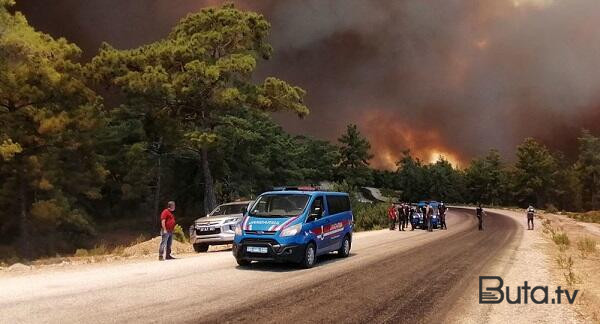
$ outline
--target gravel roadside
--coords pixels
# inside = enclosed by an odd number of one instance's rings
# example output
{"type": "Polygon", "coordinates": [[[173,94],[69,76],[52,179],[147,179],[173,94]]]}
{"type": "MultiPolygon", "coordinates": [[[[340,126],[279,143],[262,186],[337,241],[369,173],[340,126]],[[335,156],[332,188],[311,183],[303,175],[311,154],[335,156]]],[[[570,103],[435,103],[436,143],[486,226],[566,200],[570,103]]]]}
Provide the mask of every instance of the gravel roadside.
{"type": "MultiPolygon", "coordinates": [[[[522,229],[515,237],[503,254],[498,255],[489,267],[479,275],[486,276],[500,276],[504,281],[504,293],[507,285],[515,290],[517,286],[523,286],[526,280],[529,286],[548,286],[548,292],[549,302],[554,296],[554,290],[559,286],[570,290],[575,289],[567,286],[556,274],[556,263],[550,251],[556,247],[543,235],[541,223],[538,219],[534,230],[527,230],[525,212],[519,212],[495,209],[485,209],[489,212],[499,213],[510,217],[519,224],[522,229]]],[[[565,302],[564,295],[561,304],[535,304],[531,302],[518,304],[510,304],[505,301],[499,304],[479,304],[479,283],[475,282],[468,288],[472,293],[466,295],[458,301],[454,314],[448,318],[450,322],[459,323],[580,323],[588,322],[578,314],[575,307],[565,302]]],[[[539,290],[535,296],[539,301],[543,294],[539,290]]],[[[511,299],[517,298],[516,291],[512,289],[511,299]]],[[[575,304],[580,301],[576,299],[575,304]]],[[[485,230],[494,230],[490,228],[485,230]]]]}

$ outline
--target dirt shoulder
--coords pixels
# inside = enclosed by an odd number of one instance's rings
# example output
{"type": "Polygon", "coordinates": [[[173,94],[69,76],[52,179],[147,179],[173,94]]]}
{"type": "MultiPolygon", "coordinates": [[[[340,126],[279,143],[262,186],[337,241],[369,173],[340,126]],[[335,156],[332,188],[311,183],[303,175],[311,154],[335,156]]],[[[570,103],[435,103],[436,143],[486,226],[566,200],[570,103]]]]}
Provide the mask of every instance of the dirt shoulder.
{"type": "Polygon", "coordinates": [[[597,273],[600,269],[600,224],[580,222],[562,215],[550,214],[543,214],[539,217],[545,224],[541,228],[548,243],[545,251],[554,260],[552,272],[556,280],[581,291],[581,297],[574,306],[577,314],[587,322],[600,323],[600,277],[597,273]],[[553,239],[553,235],[561,235],[562,233],[566,234],[569,244],[557,245],[553,239]]]}
{"type": "MultiPolygon", "coordinates": [[[[525,285],[523,281],[527,281],[529,286],[548,286],[549,299],[553,298],[556,287],[561,286],[570,290],[575,288],[567,287],[558,275],[556,263],[551,252],[555,245],[545,237],[539,219],[534,231],[527,230],[526,220],[524,212],[494,209],[486,209],[490,217],[503,217],[492,213],[497,213],[509,217],[517,223],[521,229],[515,236],[503,253],[497,255],[488,267],[479,273],[480,276],[500,276],[504,281],[504,290],[506,294],[506,286],[511,287],[511,300],[516,298],[516,287],[525,285]]],[[[458,300],[455,307],[456,312],[448,318],[448,322],[461,323],[507,323],[511,322],[536,323],[570,323],[589,322],[582,315],[578,314],[577,308],[565,302],[561,304],[534,304],[530,301],[526,304],[510,304],[505,301],[499,304],[479,304],[479,281],[472,283],[463,297],[458,300]]],[[[495,231],[494,227],[488,226],[485,231],[495,231]]],[[[578,295],[576,303],[581,302],[578,295]]],[[[536,294],[536,298],[540,299],[540,295],[536,294]]]]}

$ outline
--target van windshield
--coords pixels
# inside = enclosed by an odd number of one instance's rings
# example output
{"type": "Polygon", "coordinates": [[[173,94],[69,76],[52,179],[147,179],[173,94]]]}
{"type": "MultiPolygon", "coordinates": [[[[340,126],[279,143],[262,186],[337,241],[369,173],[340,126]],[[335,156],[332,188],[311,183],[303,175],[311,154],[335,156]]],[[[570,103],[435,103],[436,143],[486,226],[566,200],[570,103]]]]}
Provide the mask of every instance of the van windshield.
{"type": "Polygon", "coordinates": [[[302,213],[308,203],[309,195],[299,194],[267,194],[259,197],[253,207],[250,213],[250,216],[259,217],[270,217],[275,218],[296,216],[302,213]]]}

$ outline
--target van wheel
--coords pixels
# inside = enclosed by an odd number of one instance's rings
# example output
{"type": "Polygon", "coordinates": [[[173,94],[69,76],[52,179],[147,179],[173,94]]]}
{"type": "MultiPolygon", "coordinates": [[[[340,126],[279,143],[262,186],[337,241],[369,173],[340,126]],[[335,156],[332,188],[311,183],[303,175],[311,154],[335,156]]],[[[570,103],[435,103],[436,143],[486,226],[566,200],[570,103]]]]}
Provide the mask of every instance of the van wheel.
{"type": "Polygon", "coordinates": [[[306,269],[311,268],[315,265],[316,261],[316,249],[314,244],[313,243],[309,243],[306,247],[304,257],[301,263],[301,266],[306,269]]]}
{"type": "Polygon", "coordinates": [[[250,265],[251,263],[251,261],[243,259],[237,259],[236,257],[237,264],[241,267],[246,267],[250,265]]]}
{"type": "Polygon", "coordinates": [[[193,244],[194,251],[198,253],[203,252],[207,252],[209,248],[209,245],[207,244],[193,244]]]}
{"type": "Polygon", "coordinates": [[[351,246],[351,242],[348,236],[345,236],[343,241],[342,245],[338,251],[338,256],[344,258],[349,256],[351,246]]]}

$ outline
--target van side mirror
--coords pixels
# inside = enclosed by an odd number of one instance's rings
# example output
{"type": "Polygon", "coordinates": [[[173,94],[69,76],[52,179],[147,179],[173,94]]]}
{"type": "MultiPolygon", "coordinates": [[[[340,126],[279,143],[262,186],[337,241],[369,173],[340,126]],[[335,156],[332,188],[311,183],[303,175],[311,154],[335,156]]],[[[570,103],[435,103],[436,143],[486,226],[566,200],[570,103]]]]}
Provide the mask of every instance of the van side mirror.
{"type": "Polygon", "coordinates": [[[315,221],[319,219],[320,218],[319,214],[315,213],[311,213],[308,217],[307,219],[307,223],[315,221]]]}

